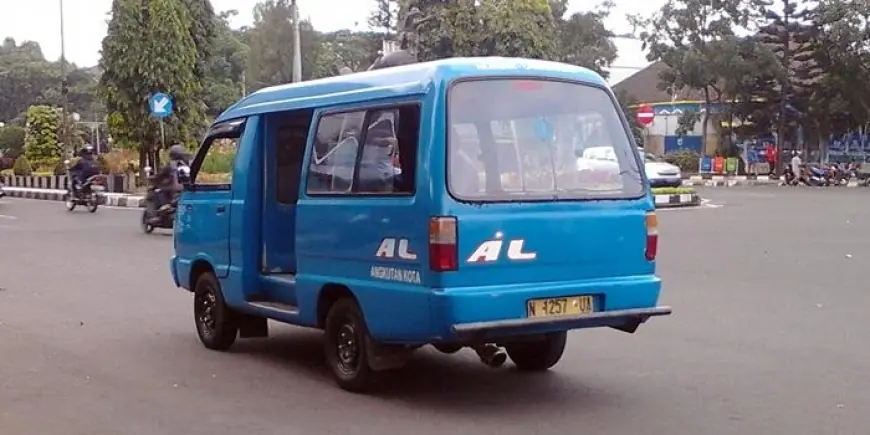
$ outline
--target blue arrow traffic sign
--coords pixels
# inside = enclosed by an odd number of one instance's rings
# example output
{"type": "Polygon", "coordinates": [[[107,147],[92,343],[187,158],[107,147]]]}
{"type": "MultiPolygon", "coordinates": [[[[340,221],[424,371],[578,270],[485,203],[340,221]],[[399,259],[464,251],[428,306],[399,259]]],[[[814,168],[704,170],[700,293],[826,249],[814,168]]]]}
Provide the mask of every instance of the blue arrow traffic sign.
{"type": "Polygon", "coordinates": [[[171,98],[168,94],[162,93],[154,93],[149,99],[149,108],[152,115],[161,119],[168,117],[173,113],[174,106],[171,98]]]}

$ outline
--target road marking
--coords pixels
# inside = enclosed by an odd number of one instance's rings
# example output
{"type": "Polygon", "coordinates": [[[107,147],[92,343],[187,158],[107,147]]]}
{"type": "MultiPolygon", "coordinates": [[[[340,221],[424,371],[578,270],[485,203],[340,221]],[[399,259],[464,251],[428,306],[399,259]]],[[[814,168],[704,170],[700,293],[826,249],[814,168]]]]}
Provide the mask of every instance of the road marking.
{"type": "Polygon", "coordinates": [[[2,214],[0,214],[0,219],[3,219],[14,220],[18,218],[14,216],[12,216],[2,214]]]}
{"type": "Polygon", "coordinates": [[[721,204],[715,204],[711,203],[709,199],[702,199],[701,204],[697,206],[685,207],[672,207],[662,208],[656,209],[656,212],[664,211],[668,212],[675,211],[692,211],[702,209],[716,209],[724,206],[721,204]]]}

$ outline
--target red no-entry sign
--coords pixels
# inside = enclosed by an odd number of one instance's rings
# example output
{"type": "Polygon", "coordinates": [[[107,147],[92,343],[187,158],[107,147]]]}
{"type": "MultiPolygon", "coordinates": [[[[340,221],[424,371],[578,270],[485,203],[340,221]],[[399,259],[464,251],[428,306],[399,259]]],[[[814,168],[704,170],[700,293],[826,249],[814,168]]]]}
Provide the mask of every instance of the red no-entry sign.
{"type": "Polygon", "coordinates": [[[637,109],[637,113],[636,118],[638,123],[642,126],[647,126],[653,123],[655,115],[653,107],[649,105],[642,105],[637,109]]]}

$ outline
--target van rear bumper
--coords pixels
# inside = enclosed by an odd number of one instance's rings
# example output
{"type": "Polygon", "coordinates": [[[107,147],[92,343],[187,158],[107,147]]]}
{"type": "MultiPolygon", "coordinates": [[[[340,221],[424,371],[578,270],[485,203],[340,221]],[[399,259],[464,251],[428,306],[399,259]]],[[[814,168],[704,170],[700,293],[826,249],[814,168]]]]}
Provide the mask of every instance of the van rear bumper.
{"type": "Polygon", "coordinates": [[[458,336],[465,338],[494,335],[510,335],[517,332],[541,328],[552,329],[572,329],[601,326],[615,326],[634,327],[631,332],[640,324],[652,317],[670,315],[672,311],[671,307],[665,306],[597,312],[593,313],[546,318],[526,318],[454,324],[450,330],[458,336]]]}

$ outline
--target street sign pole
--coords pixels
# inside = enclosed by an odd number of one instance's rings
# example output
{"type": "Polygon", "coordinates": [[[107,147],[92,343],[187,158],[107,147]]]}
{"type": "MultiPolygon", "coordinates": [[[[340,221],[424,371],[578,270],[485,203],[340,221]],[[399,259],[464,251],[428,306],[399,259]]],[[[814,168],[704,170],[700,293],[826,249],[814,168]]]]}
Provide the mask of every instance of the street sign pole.
{"type": "Polygon", "coordinates": [[[154,93],[149,99],[149,109],[152,115],[159,120],[159,124],[160,142],[161,148],[165,149],[166,142],[165,139],[165,130],[164,119],[173,114],[174,106],[170,95],[163,93],[154,93]]]}

